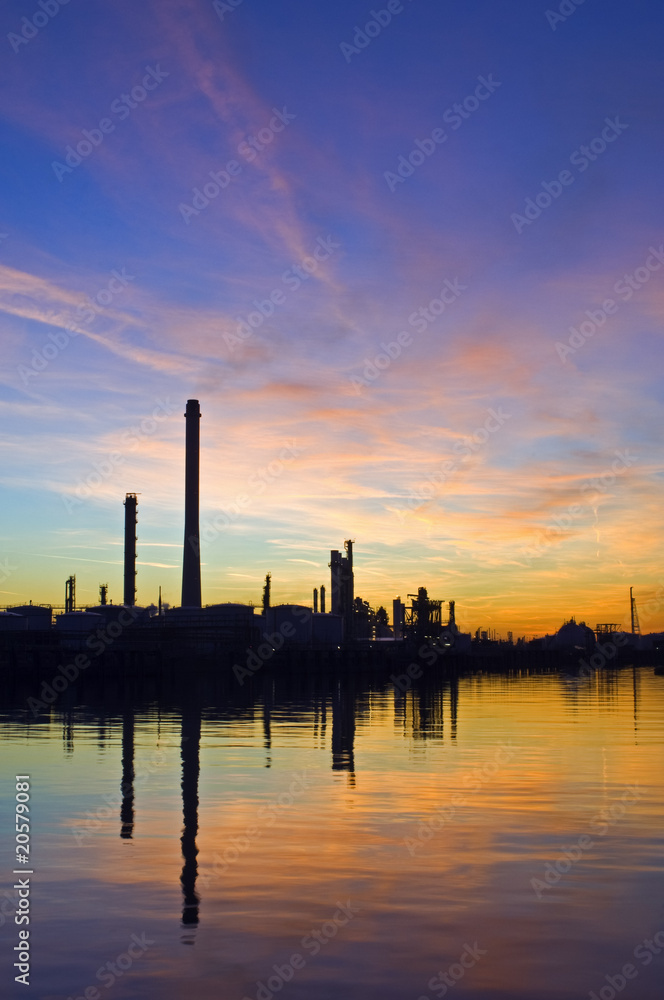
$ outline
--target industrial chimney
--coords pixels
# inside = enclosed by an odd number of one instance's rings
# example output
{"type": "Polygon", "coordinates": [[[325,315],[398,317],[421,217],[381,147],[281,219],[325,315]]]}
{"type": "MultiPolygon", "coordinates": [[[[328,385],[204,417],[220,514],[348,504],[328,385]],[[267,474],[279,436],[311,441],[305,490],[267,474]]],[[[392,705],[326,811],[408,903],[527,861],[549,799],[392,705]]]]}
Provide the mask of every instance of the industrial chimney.
{"type": "Polygon", "coordinates": [[[127,493],[124,503],[125,509],[125,537],[124,560],[124,605],[132,607],[135,605],[136,583],[136,550],[137,494],[127,493]]]}
{"type": "Polygon", "coordinates": [[[267,623],[267,616],[271,606],[271,574],[267,573],[265,580],[265,583],[263,591],[263,615],[265,616],[265,620],[267,623]]]}
{"type": "Polygon", "coordinates": [[[199,521],[199,494],[200,408],[198,400],[188,400],[186,406],[186,457],[185,480],[185,520],[181,606],[201,608],[201,599],[200,548],[199,521]]]}

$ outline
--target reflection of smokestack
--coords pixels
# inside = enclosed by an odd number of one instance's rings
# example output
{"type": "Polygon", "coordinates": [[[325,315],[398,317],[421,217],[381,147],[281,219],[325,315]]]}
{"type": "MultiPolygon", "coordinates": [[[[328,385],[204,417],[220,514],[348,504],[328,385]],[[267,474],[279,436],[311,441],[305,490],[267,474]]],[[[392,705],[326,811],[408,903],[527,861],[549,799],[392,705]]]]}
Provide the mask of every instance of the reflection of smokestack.
{"type": "Polygon", "coordinates": [[[450,703],[451,725],[451,739],[455,742],[457,735],[458,698],[459,694],[458,683],[458,678],[452,675],[450,681],[450,703]]]}
{"type": "MultiPolygon", "coordinates": [[[[195,927],[199,922],[199,897],[196,891],[196,883],[198,872],[196,839],[198,831],[198,788],[200,765],[201,717],[200,707],[189,706],[183,709],[181,748],[182,772],[183,829],[181,844],[184,862],[180,880],[183,893],[183,907],[182,924],[186,927],[195,927]]],[[[193,937],[183,937],[183,943],[193,943],[193,937]]]]}
{"type": "Polygon", "coordinates": [[[200,541],[199,530],[199,488],[200,408],[198,400],[188,400],[186,406],[186,460],[185,483],[185,521],[182,590],[182,607],[201,607],[200,541]]]}
{"type": "Polygon", "coordinates": [[[271,765],[271,725],[272,695],[273,694],[271,685],[269,685],[264,695],[263,710],[263,721],[264,747],[267,752],[265,767],[270,769],[271,765]]]}
{"type": "Polygon", "coordinates": [[[137,495],[129,492],[124,500],[125,512],[125,539],[124,562],[124,605],[129,606],[135,606],[136,582],[136,542],[137,506],[137,495]]]}
{"type": "Polygon", "coordinates": [[[333,718],[332,739],[332,770],[345,770],[350,772],[350,784],[354,786],[354,747],[355,725],[355,702],[354,691],[340,684],[335,690],[332,699],[332,714],[333,718]]]}
{"type": "Polygon", "coordinates": [[[121,831],[120,835],[122,839],[131,839],[133,835],[134,817],[134,716],[133,711],[129,710],[123,716],[122,749],[122,783],[121,790],[122,794],[121,811],[121,831]]]}

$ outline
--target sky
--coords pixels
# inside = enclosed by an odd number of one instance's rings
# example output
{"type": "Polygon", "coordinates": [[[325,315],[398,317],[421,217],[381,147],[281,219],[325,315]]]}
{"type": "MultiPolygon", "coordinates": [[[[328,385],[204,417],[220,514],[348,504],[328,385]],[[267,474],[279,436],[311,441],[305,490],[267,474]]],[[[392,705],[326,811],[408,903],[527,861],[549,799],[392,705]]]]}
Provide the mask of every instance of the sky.
{"type": "Polygon", "coordinates": [[[120,604],[125,493],[139,495],[137,602],[180,601],[186,399],[201,400],[202,602],[260,601],[263,578],[271,571],[273,603],[310,602],[313,587],[329,583],[329,551],[355,539],[355,592],[376,607],[426,587],[432,597],[456,601],[460,626],[535,635],[556,630],[566,618],[628,625],[630,585],[634,587],[644,632],[664,629],[662,478],[662,318],[664,314],[661,45],[664,11],[656,1],[529,2],[304,0],[114,0],[114,4],[7,0],[2,8],[0,272],[0,604],[63,603],[65,578],[75,573],[79,606],[96,603],[100,582],[120,604]]]}

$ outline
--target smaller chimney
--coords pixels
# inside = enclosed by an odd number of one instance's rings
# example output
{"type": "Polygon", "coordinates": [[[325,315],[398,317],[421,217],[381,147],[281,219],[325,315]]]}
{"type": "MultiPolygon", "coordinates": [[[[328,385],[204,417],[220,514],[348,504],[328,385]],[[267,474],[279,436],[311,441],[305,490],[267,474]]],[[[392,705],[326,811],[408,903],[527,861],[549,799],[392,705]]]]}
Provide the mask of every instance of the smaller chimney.
{"type": "Polygon", "coordinates": [[[318,592],[317,588],[314,588],[313,593],[313,612],[315,615],[318,611],[318,592]]]}
{"type": "Polygon", "coordinates": [[[405,606],[401,601],[399,596],[393,600],[393,634],[395,639],[400,639],[404,638],[404,628],[405,606]]]}
{"type": "Polygon", "coordinates": [[[270,608],[271,594],[271,575],[269,572],[265,578],[265,584],[263,590],[263,614],[267,621],[267,615],[270,608]]]}
{"type": "Polygon", "coordinates": [[[324,584],[320,589],[321,614],[326,614],[325,597],[326,593],[324,584]]]}
{"type": "Polygon", "coordinates": [[[65,613],[75,612],[76,607],[76,599],[75,595],[76,579],[75,575],[71,575],[66,581],[65,594],[65,613]]]}

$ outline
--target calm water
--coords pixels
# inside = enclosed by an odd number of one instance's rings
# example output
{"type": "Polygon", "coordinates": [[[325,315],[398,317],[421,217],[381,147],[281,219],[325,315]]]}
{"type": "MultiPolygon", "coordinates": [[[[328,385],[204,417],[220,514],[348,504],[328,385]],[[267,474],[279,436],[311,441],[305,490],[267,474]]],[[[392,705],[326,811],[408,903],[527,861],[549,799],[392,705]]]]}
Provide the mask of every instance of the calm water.
{"type": "Polygon", "coordinates": [[[131,701],[117,691],[75,695],[37,723],[20,707],[3,710],[2,871],[12,886],[14,774],[30,774],[32,823],[31,986],[15,985],[11,966],[18,929],[9,917],[2,928],[2,995],[54,1000],[86,998],[234,1000],[365,998],[585,998],[591,995],[662,1000],[664,963],[664,880],[662,869],[664,746],[664,681],[649,668],[627,669],[577,684],[553,674],[526,677],[478,676],[431,684],[397,698],[392,688],[331,680],[276,686],[270,681],[235,703],[194,691],[184,704],[135,691],[131,701]]]}

